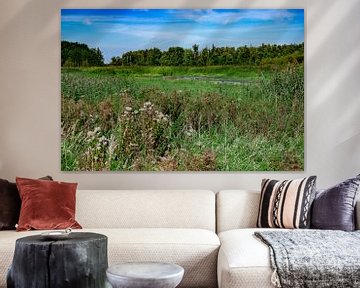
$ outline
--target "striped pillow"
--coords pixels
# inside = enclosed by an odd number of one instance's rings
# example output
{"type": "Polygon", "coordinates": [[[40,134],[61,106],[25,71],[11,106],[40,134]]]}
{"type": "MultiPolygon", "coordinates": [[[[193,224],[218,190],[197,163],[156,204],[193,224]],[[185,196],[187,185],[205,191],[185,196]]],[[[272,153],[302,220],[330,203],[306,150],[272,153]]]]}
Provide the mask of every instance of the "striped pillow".
{"type": "Polygon", "coordinates": [[[268,228],[287,228],[291,229],[296,228],[309,228],[310,222],[310,207],[315,195],[315,190],[316,176],[311,176],[302,179],[286,180],[282,181],[267,179],[263,179],[261,187],[261,195],[257,223],[257,227],[268,228]]]}

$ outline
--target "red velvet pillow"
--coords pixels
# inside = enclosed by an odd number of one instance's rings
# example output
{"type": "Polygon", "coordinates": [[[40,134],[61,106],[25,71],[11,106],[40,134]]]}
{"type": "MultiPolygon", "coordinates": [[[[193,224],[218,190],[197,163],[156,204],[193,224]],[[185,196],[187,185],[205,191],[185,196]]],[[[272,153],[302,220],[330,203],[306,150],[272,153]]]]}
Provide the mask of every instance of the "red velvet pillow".
{"type": "MultiPolygon", "coordinates": [[[[21,201],[18,190],[16,184],[8,181],[4,179],[0,179],[0,230],[16,230],[16,224],[18,223],[21,205],[21,201]]],[[[53,180],[51,176],[46,176],[38,179],[49,180],[53,180]]]]}
{"type": "Polygon", "coordinates": [[[22,178],[17,177],[16,182],[22,202],[17,230],[20,231],[35,229],[35,230],[50,229],[81,228],[80,224],[75,220],[75,207],[76,205],[75,198],[77,183],[70,183],[22,178]]]}

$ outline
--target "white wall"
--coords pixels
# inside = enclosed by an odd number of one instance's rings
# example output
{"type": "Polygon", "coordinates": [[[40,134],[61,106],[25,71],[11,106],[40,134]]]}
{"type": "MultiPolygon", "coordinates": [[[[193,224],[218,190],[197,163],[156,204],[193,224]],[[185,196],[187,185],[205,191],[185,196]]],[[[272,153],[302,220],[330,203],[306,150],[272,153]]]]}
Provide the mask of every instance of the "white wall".
{"type": "Polygon", "coordinates": [[[161,188],[206,188],[214,190],[229,188],[240,188],[259,189],[261,177],[290,178],[313,174],[318,175],[318,187],[325,187],[337,181],[360,173],[360,0],[250,0],[246,1],[234,0],[203,1],[157,0],[120,1],[100,0],[5,0],[0,2],[0,177],[14,180],[15,176],[37,177],[47,174],[64,181],[76,181],[82,189],[161,188]],[[216,7],[221,8],[305,8],[306,28],[305,42],[306,50],[306,81],[305,146],[306,150],[305,169],[304,173],[257,173],[245,172],[229,173],[225,172],[147,173],[114,172],[110,173],[65,173],[60,170],[60,7],[97,8],[133,7],[142,8],[175,8],[179,7],[196,8],[216,7]]]}

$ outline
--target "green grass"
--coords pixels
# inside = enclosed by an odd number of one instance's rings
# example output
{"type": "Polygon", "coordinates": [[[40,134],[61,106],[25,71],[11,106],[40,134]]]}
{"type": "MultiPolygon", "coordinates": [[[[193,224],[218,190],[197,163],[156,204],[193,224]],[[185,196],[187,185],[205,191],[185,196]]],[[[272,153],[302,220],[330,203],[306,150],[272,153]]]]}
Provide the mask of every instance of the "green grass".
{"type": "Polygon", "coordinates": [[[179,76],[184,75],[188,76],[205,75],[214,75],[226,77],[257,77],[258,73],[270,73],[272,69],[272,66],[257,67],[249,66],[232,66],[212,66],[206,67],[180,66],[176,67],[162,66],[144,66],[122,67],[114,67],[110,66],[106,67],[74,68],[62,68],[62,72],[70,72],[74,73],[78,72],[82,74],[93,75],[97,76],[101,75],[116,76],[142,76],[146,75],[155,76],[179,76]]]}
{"type": "Polygon", "coordinates": [[[182,171],[195,170],[242,171],[302,170],[304,166],[304,106],[303,66],[295,66],[279,69],[251,67],[217,66],[213,67],[124,67],[62,68],[62,136],[61,159],[62,171],[85,170],[166,171],[173,170],[182,171]]]}

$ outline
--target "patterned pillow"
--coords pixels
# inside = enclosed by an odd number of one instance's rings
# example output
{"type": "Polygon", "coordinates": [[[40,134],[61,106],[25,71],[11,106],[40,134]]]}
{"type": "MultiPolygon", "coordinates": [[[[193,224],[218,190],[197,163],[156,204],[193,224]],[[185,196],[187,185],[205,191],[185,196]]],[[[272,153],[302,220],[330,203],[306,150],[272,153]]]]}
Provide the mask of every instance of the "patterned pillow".
{"type": "Polygon", "coordinates": [[[257,223],[257,227],[270,228],[286,228],[290,229],[297,228],[308,228],[310,224],[310,207],[315,195],[315,191],[316,176],[311,176],[302,179],[286,180],[282,181],[267,179],[263,179],[261,187],[261,195],[257,223]]]}

